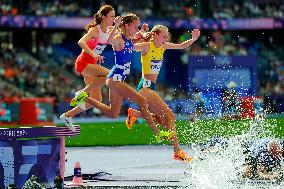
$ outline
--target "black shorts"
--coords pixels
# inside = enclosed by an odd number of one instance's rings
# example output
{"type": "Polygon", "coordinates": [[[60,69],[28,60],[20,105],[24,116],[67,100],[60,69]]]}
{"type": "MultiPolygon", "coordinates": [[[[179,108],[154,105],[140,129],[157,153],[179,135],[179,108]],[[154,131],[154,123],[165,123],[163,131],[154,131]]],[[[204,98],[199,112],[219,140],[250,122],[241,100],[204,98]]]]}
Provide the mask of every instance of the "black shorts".
{"type": "MultiPolygon", "coordinates": [[[[141,91],[139,90],[143,88],[143,84],[145,79],[143,78],[142,77],[136,89],[137,92],[141,91]]],[[[150,81],[150,86],[146,87],[149,88],[154,91],[157,89],[156,84],[150,81]]]]}

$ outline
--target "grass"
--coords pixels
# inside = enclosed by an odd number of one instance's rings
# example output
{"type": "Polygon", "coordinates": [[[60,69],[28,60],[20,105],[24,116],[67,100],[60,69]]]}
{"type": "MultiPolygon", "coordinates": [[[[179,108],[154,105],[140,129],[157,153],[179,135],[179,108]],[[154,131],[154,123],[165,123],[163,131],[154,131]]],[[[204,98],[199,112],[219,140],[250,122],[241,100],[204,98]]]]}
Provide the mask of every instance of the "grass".
{"type": "Polygon", "coordinates": [[[66,146],[109,146],[130,145],[147,144],[154,143],[154,138],[151,129],[145,124],[136,124],[134,129],[128,130],[124,123],[120,122],[116,122],[112,123],[100,123],[84,124],[80,124],[81,134],[78,136],[65,138],[66,146]]]}
{"type": "MultiPolygon", "coordinates": [[[[116,122],[114,123],[104,123],[80,124],[81,132],[80,136],[66,138],[66,146],[108,146],[131,145],[156,144],[151,129],[145,124],[135,124],[132,130],[128,130],[123,122],[116,122]]],[[[186,121],[177,121],[176,126],[179,139],[181,144],[186,144],[203,142],[208,139],[217,136],[229,137],[247,132],[251,123],[250,120],[236,120],[236,121],[213,119],[206,119],[208,120],[203,120],[193,123],[186,121]]],[[[284,118],[274,118],[272,119],[266,119],[263,124],[264,131],[262,136],[271,136],[281,138],[284,136],[284,118]]]]}

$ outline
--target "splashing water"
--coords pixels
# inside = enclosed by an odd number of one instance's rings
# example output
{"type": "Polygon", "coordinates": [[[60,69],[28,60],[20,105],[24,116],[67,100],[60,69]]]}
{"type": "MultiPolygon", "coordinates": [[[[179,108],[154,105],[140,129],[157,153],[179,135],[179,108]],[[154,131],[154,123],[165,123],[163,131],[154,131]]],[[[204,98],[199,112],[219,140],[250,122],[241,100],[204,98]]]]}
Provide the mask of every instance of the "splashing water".
{"type": "Polygon", "coordinates": [[[198,145],[193,145],[193,149],[195,152],[194,158],[192,162],[186,170],[184,176],[181,180],[182,186],[184,186],[180,188],[201,189],[254,189],[259,188],[264,189],[265,188],[273,189],[277,189],[284,188],[284,183],[277,183],[269,181],[259,181],[247,179],[242,178],[242,172],[243,166],[245,162],[245,157],[243,153],[243,145],[247,142],[252,142],[258,139],[263,137],[265,122],[261,119],[257,119],[250,123],[250,129],[247,133],[240,135],[235,136],[228,139],[217,140],[216,144],[206,147],[198,145]]]}

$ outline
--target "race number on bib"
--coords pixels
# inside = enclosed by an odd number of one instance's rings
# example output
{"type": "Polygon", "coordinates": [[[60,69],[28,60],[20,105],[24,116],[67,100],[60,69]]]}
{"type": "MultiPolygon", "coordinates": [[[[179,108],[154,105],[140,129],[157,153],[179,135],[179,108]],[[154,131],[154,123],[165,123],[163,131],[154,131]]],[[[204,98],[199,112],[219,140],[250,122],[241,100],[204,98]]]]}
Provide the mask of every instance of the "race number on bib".
{"type": "Polygon", "coordinates": [[[143,79],[143,85],[142,83],[143,88],[147,88],[151,86],[151,81],[146,79],[143,79]]]}
{"type": "Polygon", "coordinates": [[[105,48],[107,46],[103,44],[97,44],[97,45],[94,50],[94,53],[99,54],[101,54],[105,48]]]}
{"type": "Polygon", "coordinates": [[[125,64],[124,65],[124,74],[126,75],[130,73],[130,67],[131,63],[130,62],[125,64]]]}
{"type": "Polygon", "coordinates": [[[119,74],[114,74],[113,79],[113,81],[117,81],[122,82],[122,76],[119,74]]]}
{"type": "Polygon", "coordinates": [[[162,60],[151,60],[151,73],[154,74],[159,74],[162,64],[162,60]]]}

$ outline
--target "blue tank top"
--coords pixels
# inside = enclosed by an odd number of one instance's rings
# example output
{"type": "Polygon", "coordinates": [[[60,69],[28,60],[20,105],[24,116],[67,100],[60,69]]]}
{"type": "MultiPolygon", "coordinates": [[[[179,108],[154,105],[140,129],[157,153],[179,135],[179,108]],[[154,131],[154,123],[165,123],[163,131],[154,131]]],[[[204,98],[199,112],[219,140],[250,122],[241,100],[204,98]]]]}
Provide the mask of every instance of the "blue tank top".
{"type": "Polygon", "coordinates": [[[122,34],[121,34],[124,41],[125,47],[120,51],[118,51],[114,50],[115,62],[115,64],[110,71],[107,77],[107,79],[109,78],[113,78],[114,81],[124,81],[126,77],[130,72],[130,68],[132,55],[133,49],[133,44],[131,39],[129,40],[122,34]]]}
{"type": "Polygon", "coordinates": [[[251,150],[252,154],[251,154],[255,159],[256,157],[257,162],[265,166],[270,168],[280,164],[281,159],[273,159],[270,155],[268,151],[268,143],[272,142],[272,140],[268,138],[263,138],[265,139],[261,139],[251,146],[251,150]]]}

